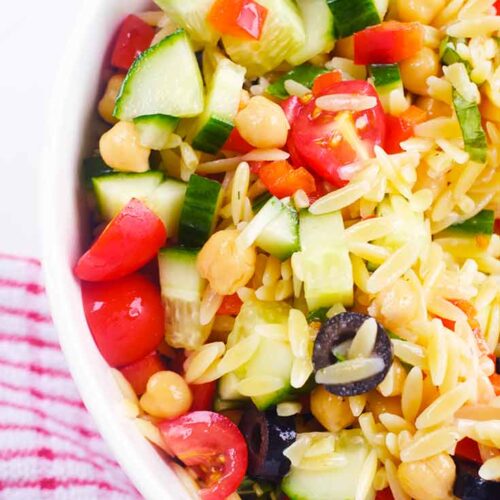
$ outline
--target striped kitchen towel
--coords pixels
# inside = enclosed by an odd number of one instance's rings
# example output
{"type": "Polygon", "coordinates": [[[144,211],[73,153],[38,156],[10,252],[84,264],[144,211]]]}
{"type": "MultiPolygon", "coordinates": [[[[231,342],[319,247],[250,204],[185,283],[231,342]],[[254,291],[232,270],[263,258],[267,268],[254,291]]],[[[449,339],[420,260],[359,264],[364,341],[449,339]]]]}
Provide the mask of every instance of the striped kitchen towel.
{"type": "Polygon", "coordinates": [[[51,499],[137,499],[141,498],[109,452],[80,399],[67,368],[53,328],[41,279],[41,268],[39,260],[0,254],[0,499],[10,500],[51,499]]]}

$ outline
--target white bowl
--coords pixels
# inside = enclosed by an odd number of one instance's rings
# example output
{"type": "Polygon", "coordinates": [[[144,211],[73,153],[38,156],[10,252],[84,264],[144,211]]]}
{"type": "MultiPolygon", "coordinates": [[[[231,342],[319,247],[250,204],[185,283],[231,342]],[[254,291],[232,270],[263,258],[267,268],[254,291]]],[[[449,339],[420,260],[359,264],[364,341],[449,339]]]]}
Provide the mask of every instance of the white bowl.
{"type": "Polygon", "coordinates": [[[142,495],[148,499],[183,500],[192,498],[177,477],[157,451],[141,435],[132,421],[125,417],[120,410],[121,395],[112,377],[110,370],[98,352],[86,323],[82,306],[79,283],[73,275],[72,269],[82,250],[81,244],[85,230],[86,213],[80,197],[79,172],[82,159],[95,144],[96,134],[91,131],[99,89],[99,80],[111,38],[120,22],[127,13],[138,11],[149,4],[144,0],[85,0],[80,16],[61,68],[58,85],[55,90],[52,110],[48,127],[49,135],[40,177],[42,225],[45,277],[53,318],[66,359],[84,402],[116,458],[142,495]]]}

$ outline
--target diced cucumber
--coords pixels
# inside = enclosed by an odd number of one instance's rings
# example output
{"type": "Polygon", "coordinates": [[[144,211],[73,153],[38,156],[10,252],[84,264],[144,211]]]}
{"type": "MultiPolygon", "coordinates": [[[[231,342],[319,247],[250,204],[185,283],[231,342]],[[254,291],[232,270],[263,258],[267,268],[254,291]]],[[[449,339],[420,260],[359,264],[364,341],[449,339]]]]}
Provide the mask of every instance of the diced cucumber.
{"type": "Polygon", "coordinates": [[[228,401],[244,400],[247,399],[238,392],[237,387],[239,382],[239,378],[233,373],[229,373],[224,375],[219,379],[218,384],[218,395],[221,400],[228,401]]]}
{"type": "Polygon", "coordinates": [[[306,319],[307,319],[308,323],[315,322],[320,322],[322,323],[328,319],[327,314],[330,309],[329,307],[321,307],[323,308],[316,309],[309,312],[306,319]]]}
{"type": "Polygon", "coordinates": [[[159,114],[181,117],[195,116],[201,113],[203,109],[203,84],[198,63],[185,30],[178,30],[155,45],[145,51],[136,59],[128,72],[117,97],[114,113],[115,117],[121,120],[131,120],[139,116],[159,114]]]}
{"type": "Polygon", "coordinates": [[[321,215],[314,215],[305,210],[300,213],[300,239],[302,250],[300,257],[301,266],[304,282],[305,296],[309,311],[323,307],[330,307],[334,304],[339,302],[347,306],[351,305],[353,301],[353,276],[351,263],[345,237],[343,220],[340,211],[321,215]]]}
{"type": "Polygon", "coordinates": [[[268,193],[267,191],[262,194],[258,196],[253,200],[252,207],[253,212],[256,213],[260,211],[265,205],[269,200],[272,196],[269,192],[268,193]]]}
{"type": "Polygon", "coordinates": [[[200,321],[200,304],[205,282],[200,276],[196,267],[196,261],[198,250],[171,247],[160,251],[158,258],[162,299],[164,303],[166,323],[165,328],[165,338],[167,343],[173,347],[192,350],[201,346],[206,340],[210,331],[210,326],[201,326],[200,321]]]}
{"type": "Polygon", "coordinates": [[[458,54],[457,49],[457,43],[461,42],[462,40],[447,36],[442,40],[440,47],[440,59],[444,65],[450,65],[456,63],[463,63],[468,71],[470,71],[471,67],[469,62],[465,60],[458,54]]]}
{"type": "Polygon", "coordinates": [[[336,435],[335,452],[346,457],[347,463],[343,465],[337,465],[319,470],[311,470],[292,466],[290,471],[284,479],[281,485],[283,492],[292,500],[339,500],[354,499],[363,464],[370,451],[370,447],[359,429],[342,430],[336,435]]]}
{"type": "Polygon", "coordinates": [[[290,55],[287,60],[295,66],[301,64],[315,56],[322,53],[328,53],[333,49],[335,42],[333,30],[334,23],[333,16],[329,8],[326,0],[297,0],[297,4],[304,24],[306,39],[304,44],[295,52],[290,55]]]}
{"type": "Polygon", "coordinates": [[[93,185],[92,179],[95,177],[114,173],[115,171],[107,165],[104,161],[101,156],[95,155],[84,159],[81,172],[82,180],[84,184],[87,189],[92,189],[93,185]]]}
{"type": "Polygon", "coordinates": [[[281,213],[272,221],[268,224],[260,234],[255,242],[258,247],[281,260],[286,260],[294,253],[300,250],[298,222],[298,216],[296,211],[290,206],[280,202],[282,204],[281,213]]]}
{"type": "Polygon", "coordinates": [[[174,179],[168,179],[161,184],[147,197],[146,202],[147,206],[162,220],[165,225],[167,232],[168,239],[177,237],[181,212],[186,194],[187,184],[181,181],[174,179]]]}
{"type": "Polygon", "coordinates": [[[246,69],[225,58],[218,62],[215,72],[209,84],[207,101],[205,110],[196,122],[193,135],[192,145],[195,149],[214,154],[218,152],[226,141],[234,127],[234,120],[238,111],[246,69]]]}
{"type": "Polygon", "coordinates": [[[179,228],[179,239],[181,244],[194,247],[199,247],[203,245],[212,233],[216,222],[218,213],[222,199],[222,187],[219,182],[193,174],[190,178],[187,187],[184,203],[181,214],[179,228]]]}
{"type": "Polygon", "coordinates": [[[329,7],[333,14],[334,20],[334,30],[336,38],[342,38],[347,37],[369,26],[378,24],[383,20],[388,7],[388,0],[327,0],[329,7]]]}
{"type": "Polygon", "coordinates": [[[292,80],[301,84],[309,88],[312,88],[315,78],[319,75],[330,71],[325,68],[320,67],[309,64],[302,64],[282,76],[266,88],[266,92],[275,97],[282,99],[286,99],[289,95],[285,87],[285,81],[292,80]]]}
{"type": "Polygon", "coordinates": [[[227,53],[233,61],[246,67],[248,71],[247,77],[254,77],[259,76],[275,68],[291,54],[295,53],[305,43],[305,34],[303,24],[295,4],[293,0],[259,0],[259,4],[266,8],[268,12],[259,40],[246,40],[230,36],[223,36],[222,40],[227,53]]]}
{"type": "Polygon", "coordinates": [[[215,0],[153,0],[157,5],[169,15],[169,17],[188,32],[192,39],[196,41],[215,45],[219,39],[219,35],[206,19],[209,12],[215,0]]]}
{"type": "Polygon", "coordinates": [[[486,136],[481,121],[481,114],[477,103],[468,101],[457,91],[453,88],[453,103],[464,139],[465,151],[469,153],[471,160],[481,163],[485,163],[487,156],[487,145],[486,136]]]}
{"type": "Polygon", "coordinates": [[[483,210],[473,217],[461,223],[455,224],[449,227],[445,232],[461,233],[469,235],[492,235],[494,231],[495,217],[495,212],[492,210],[483,210]]]}
{"type": "Polygon", "coordinates": [[[91,178],[98,208],[101,215],[105,220],[109,220],[116,216],[129,201],[133,198],[144,200],[160,185],[164,178],[163,173],[156,171],[149,171],[142,173],[121,173],[107,174],[91,178]]]}
{"type": "Polygon", "coordinates": [[[399,66],[396,64],[376,64],[369,66],[369,71],[370,73],[384,109],[385,112],[390,112],[391,93],[397,91],[401,93],[404,100],[404,89],[400,74],[399,66]]]}
{"type": "Polygon", "coordinates": [[[166,115],[157,114],[153,115],[145,115],[134,118],[134,123],[139,133],[141,145],[156,150],[161,150],[165,148],[168,143],[169,136],[173,133],[179,122],[179,118],[166,115]]]}
{"type": "Polygon", "coordinates": [[[245,402],[242,400],[224,400],[217,397],[214,401],[213,406],[213,410],[217,412],[223,412],[229,410],[234,410],[243,409],[245,402]]]}
{"type": "MultiPolygon", "coordinates": [[[[293,356],[289,342],[261,336],[259,346],[251,358],[243,365],[233,372],[239,381],[249,377],[265,375],[280,378],[284,384],[280,390],[250,398],[261,411],[276,404],[287,397],[291,391],[290,378],[293,360],[293,356]]],[[[241,340],[252,335],[260,335],[255,329],[261,325],[281,325],[287,328],[288,322],[288,315],[290,307],[285,303],[252,301],[246,301],[236,319],[234,327],[228,337],[227,346],[229,348],[235,345],[241,340]]],[[[230,391],[226,390],[224,395],[231,395],[230,391]]]]}
{"type": "Polygon", "coordinates": [[[227,58],[225,56],[218,46],[209,46],[204,48],[202,56],[202,69],[203,77],[206,87],[210,84],[211,79],[212,79],[218,64],[222,60],[227,58]]]}

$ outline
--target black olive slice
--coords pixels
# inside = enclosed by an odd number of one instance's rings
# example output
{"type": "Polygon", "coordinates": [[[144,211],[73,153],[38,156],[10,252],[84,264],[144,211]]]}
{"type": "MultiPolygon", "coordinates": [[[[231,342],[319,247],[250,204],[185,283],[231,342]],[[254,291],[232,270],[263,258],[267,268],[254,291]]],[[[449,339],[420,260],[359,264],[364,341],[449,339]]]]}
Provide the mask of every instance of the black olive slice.
{"type": "Polygon", "coordinates": [[[457,468],[456,473],[456,478],[453,491],[455,496],[463,500],[487,500],[500,499],[500,482],[482,479],[478,474],[479,464],[457,457],[453,457],[457,468]]]}
{"type": "MultiPolygon", "coordinates": [[[[337,315],[323,323],[319,331],[314,344],[313,361],[315,372],[341,361],[333,353],[336,347],[347,341],[352,340],[361,326],[370,316],[357,313],[346,312],[337,315]]],[[[393,358],[393,349],[389,336],[383,327],[377,322],[377,334],[372,357],[380,358],[383,362],[383,369],[372,376],[364,379],[342,384],[325,384],[324,387],[330,392],[342,397],[360,395],[370,391],[383,381],[392,364],[393,358]]]]}
{"type": "Polygon", "coordinates": [[[290,465],[288,458],[283,455],[283,451],[295,441],[296,437],[295,422],[293,417],[279,417],[273,409],[263,412],[258,411],[254,406],[245,411],[239,425],[241,431],[248,445],[248,468],[247,472],[250,477],[272,481],[278,481],[289,471],[290,465]]]}

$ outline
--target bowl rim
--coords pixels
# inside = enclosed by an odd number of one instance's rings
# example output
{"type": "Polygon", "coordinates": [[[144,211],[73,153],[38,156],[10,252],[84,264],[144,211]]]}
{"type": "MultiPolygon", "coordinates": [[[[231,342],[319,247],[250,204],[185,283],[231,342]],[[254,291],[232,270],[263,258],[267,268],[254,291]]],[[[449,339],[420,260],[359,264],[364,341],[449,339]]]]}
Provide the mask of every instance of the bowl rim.
{"type": "MultiPolygon", "coordinates": [[[[84,404],[93,418],[99,431],[114,456],[134,485],[146,499],[185,500],[194,498],[174,472],[139,432],[131,419],[120,413],[114,404],[120,403],[122,398],[110,370],[99,355],[85,320],[78,282],[72,274],[73,260],[80,246],[77,240],[69,243],[65,228],[69,228],[78,239],[79,231],[70,225],[77,225],[78,172],[76,168],[82,155],[82,144],[85,126],[88,122],[90,96],[98,92],[95,78],[93,89],[81,67],[96,65],[97,55],[92,63],[87,61],[86,42],[90,41],[95,26],[107,22],[101,18],[118,18],[118,13],[130,12],[134,5],[145,6],[146,2],[115,0],[86,0],[81,6],[77,17],[78,21],[70,37],[60,64],[49,106],[45,146],[42,153],[38,179],[38,191],[39,227],[41,231],[42,263],[47,294],[53,321],[66,361],[84,404]],[[70,173],[66,189],[61,190],[57,180],[65,161],[73,165],[65,170],[70,173]],[[68,105],[75,102],[76,114],[68,113],[68,105]],[[106,9],[116,11],[116,14],[108,13],[106,9]]],[[[100,37],[110,41],[111,29],[106,36],[104,26],[100,37]]],[[[99,68],[103,60],[98,60],[99,68]]]]}

